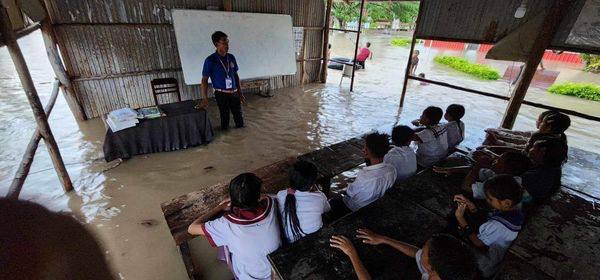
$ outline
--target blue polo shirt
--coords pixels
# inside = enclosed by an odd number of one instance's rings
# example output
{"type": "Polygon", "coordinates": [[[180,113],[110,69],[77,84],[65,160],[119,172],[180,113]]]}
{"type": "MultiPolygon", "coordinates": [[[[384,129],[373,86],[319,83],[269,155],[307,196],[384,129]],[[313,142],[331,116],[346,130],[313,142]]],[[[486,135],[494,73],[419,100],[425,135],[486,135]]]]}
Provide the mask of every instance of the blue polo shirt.
{"type": "Polygon", "coordinates": [[[235,75],[239,69],[235,57],[231,54],[227,53],[224,57],[215,52],[206,58],[204,64],[202,74],[205,77],[210,77],[212,85],[214,89],[218,89],[227,90],[237,89],[237,83],[236,85],[235,75]],[[225,79],[229,76],[232,80],[232,89],[227,89],[225,79]]]}

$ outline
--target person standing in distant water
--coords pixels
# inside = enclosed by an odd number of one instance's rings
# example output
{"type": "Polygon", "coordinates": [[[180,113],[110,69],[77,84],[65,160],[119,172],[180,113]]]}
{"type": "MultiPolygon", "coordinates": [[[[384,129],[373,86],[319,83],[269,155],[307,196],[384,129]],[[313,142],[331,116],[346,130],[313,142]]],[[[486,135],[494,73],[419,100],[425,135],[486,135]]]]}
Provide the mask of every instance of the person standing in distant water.
{"type": "Polygon", "coordinates": [[[414,50],[414,52],[412,55],[410,59],[410,67],[409,74],[413,76],[415,75],[416,69],[419,62],[419,57],[418,57],[420,53],[419,50],[414,50]]]}
{"type": "Polygon", "coordinates": [[[356,58],[358,64],[364,69],[365,69],[365,62],[368,58],[371,59],[373,54],[370,50],[370,42],[367,42],[365,47],[361,48],[356,58]]]}
{"type": "Polygon", "coordinates": [[[229,47],[229,40],[226,34],[220,31],[217,31],[212,34],[212,41],[216,48],[216,51],[205,59],[202,74],[201,91],[202,95],[202,99],[199,105],[202,109],[208,107],[208,78],[210,78],[214,91],[215,97],[220,113],[221,129],[225,130],[229,128],[230,111],[233,116],[236,128],[240,128],[244,126],[244,122],[240,103],[245,102],[245,98],[241,90],[241,86],[239,77],[237,73],[239,69],[234,55],[228,53],[229,47]]]}

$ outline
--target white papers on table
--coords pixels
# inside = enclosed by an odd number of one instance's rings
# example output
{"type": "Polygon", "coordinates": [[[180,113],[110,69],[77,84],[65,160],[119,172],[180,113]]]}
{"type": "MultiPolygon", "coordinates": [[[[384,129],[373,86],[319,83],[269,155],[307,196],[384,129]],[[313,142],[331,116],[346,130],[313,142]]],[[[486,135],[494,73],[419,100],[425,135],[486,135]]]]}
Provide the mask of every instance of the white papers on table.
{"type": "Polygon", "coordinates": [[[124,108],[112,111],[107,115],[106,121],[112,131],[115,132],[128,128],[133,127],[139,122],[137,118],[137,112],[130,108],[124,108]]]}

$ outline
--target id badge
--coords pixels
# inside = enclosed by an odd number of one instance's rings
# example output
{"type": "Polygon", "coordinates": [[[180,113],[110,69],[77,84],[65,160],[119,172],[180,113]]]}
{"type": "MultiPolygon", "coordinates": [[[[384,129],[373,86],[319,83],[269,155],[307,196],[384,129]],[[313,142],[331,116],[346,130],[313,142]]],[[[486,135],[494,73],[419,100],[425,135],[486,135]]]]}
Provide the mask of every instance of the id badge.
{"type": "Polygon", "coordinates": [[[225,83],[226,89],[232,89],[233,85],[232,79],[228,77],[228,78],[225,79],[225,83]]]}

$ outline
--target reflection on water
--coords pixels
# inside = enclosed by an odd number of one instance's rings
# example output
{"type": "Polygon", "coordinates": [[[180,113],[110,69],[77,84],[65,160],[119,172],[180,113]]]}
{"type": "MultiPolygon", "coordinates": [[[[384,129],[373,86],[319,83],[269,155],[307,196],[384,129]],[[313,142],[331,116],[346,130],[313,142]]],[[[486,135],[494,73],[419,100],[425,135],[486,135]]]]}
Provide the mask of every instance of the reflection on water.
{"type": "MultiPolygon", "coordinates": [[[[373,43],[374,60],[368,62],[366,71],[358,71],[354,92],[348,92],[349,83],[346,79],[339,88],[340,71],[331,71],[328,84],[311,84],[301,88],[278,90],[273,98],[249,97],[249,103],[244,107],[248,127],[217,135],[212,144],[187,150],[135,157],[115,168],[104,171],[111,166],[103,161],[102,146],[104,127],[99,119],[76,123],[61,95],[49,120],[77,191],[69,194],[63,193],[43,144],[37,152],[32,171],[26,182],[21,197],[43,204],[53,210],[69,212],[87,224],[101,241],[116,275],[128,279],[184,279],[186,275],[181,259],[162,216],[160,203],[179,195],[224,181],[243,171],[252,170],[288,156],[293,156],[373,130],[389,131],[396,123],[408,123],[419,116],[422,109],[429,105],[445,107],[451,103],[462,103],[466,108],[466,145],[475,146],[483,140],[482,128],[499,125],[506,102],[429,85],[425,86],[410,81],[405,109],[399,110],[399,98],[408,48],[387,48],[388,38],[381,36],[366,37],[373,43]]],[[[26,98],[22,91],[7,51],[3,47],[0,51],[0,134],[0,195],[5,193],[35,126],[26,98]]],[[[20,41],[42,100],[46,101],[50,93],[53,74],[46,57],[40,35],[36,32],[20,41]]],[[[573,126],[568,132],[571,145],[592,151],[598,151],[600,146],[595,138],[598,133],[598,125],[573,117],[573,126]]],[[[425,62],[428,54],[425,50],[418,70],[433,78],[453,80],[457,83],[469,83],[470,87],[502,91],[502,81],[491,84],[472,80],[425,62]]],[[[534,126],[534,121],[541,110],[525,106],[517,120],[516,129],[528,129],[534,126]]],[[[334,55],[350,55],[353,50],[351,42],[342,35],[333,38],[334,55]]],[[[223,272],[214,272],[221,266],[206,264],[206,278],[223,278],[223,272]]],[[[211,104],[209,112],[214,124],[217,119],[216,104],[211,104]]]]}

